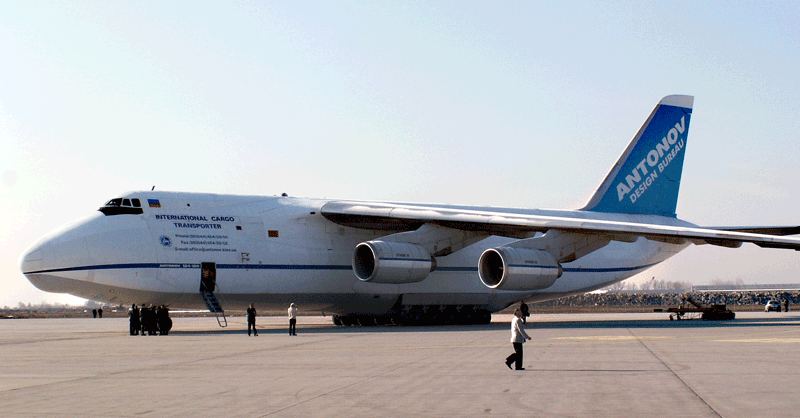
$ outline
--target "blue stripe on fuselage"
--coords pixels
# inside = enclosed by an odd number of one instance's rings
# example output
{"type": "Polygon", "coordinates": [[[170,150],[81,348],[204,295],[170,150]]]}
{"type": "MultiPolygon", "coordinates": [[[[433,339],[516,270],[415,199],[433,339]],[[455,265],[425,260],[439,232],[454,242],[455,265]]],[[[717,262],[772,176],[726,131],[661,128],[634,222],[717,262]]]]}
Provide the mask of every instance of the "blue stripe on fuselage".
{"type": "MultiPolygon", "coordinates": [[[[201,264],[193,263],[126,263],[122,264],[92,265],[58,268],[25,272],[22,274],[36,274],[75,271],[121,269],[199,269],[201,264]]],[[[279,270],[352,270],[352,265],[329,265],[295,264],[217,264],[216,269],[279,270]]],[[[563,272],[590,273],[598,273],[632,271],[651,267],[659,263],[653,263],[644,265],[629,267],[585,268],[563,268],[563,272]]],[[[449,272],[477,272],[477,267],[439,267],[434,271],[449,272]]]]}

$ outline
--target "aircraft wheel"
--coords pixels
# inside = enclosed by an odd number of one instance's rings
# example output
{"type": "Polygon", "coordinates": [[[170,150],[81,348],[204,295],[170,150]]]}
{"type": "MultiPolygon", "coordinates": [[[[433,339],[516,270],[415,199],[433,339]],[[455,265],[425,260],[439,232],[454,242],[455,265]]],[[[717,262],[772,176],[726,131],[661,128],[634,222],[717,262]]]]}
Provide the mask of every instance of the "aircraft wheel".
{"type": "Polygon", "coordinates": [[[353,325],[353,320],[352,315],[344,315],[340,317],[340,321],[343,326],[347,326],[348,327],[353,325]]]}
{"type": "Polygon", "coordinates": [[[465,325],[469,325],[475,323],[475,312],[473,308],[469,307],[464,307],[458,314],[458,324],[465,325]]]}
{"type": "Polygon", "coordinates": [[[482,309],[477,312],[477,324],[490,324],[491,322],[491,312],[482,309]]]}
{"type": "Polygon", "coordinates": [[[403,319],[404,325],[421,325],[423,321],[423,314],[422,310],[418,307],[414,307],[405,313],[405,318],[403,319]]]}
{"type": "Polygon", "coordinates": [[[375,324],[373,315],[368,315],[360,314],[362,315],[357,315],[357,324],[361,326],[372,326],[375,324]]]}
{"type": "Polygon", "coordinates": [[[388,314],[383,314],[385,315],[376,315],[375,318],[375,324],[379,326],[383,326],[391,324],[391,322],[390,318],[388,314]]]}
{"type": "Polygon", "coordinates": [[[423,324],[428,326],[433,325],[441,325],[443,316],[438,307],[432,307],[427,311],[423,317],[423,324]]]}
{"type": "Polygon", "coordinates": [[[444,311],[440,313],[441,322],[446,325],[454,325],[459,324],[459,312],[457,311],[455,306],[447,306],[444,311]]]}

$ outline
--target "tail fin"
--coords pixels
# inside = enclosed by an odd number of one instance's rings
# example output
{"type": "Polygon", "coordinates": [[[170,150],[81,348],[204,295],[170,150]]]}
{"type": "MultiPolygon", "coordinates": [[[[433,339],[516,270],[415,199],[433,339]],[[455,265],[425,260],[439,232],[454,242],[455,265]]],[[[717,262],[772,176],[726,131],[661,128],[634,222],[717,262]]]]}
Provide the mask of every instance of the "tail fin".
{"type": "Polygon", "coordinates": [[[587,204],[582,210],[601,212],[658,215],[676,217],[676,208],[690,121],[694,97],[682,95],[671,95],[663,98],[652,112],[587,204]]]}

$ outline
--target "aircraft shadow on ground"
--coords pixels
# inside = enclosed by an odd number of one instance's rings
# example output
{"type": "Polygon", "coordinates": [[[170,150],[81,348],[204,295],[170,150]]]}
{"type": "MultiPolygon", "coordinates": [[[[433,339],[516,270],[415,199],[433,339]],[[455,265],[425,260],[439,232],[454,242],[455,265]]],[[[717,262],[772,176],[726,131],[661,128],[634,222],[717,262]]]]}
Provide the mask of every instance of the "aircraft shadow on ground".
{"type": "MultiPolygon", "coordinates": [[[[592,329],[659,328],[679,329],[684,328],[725,328],[748,327],[789,327],[800,326],[800,318],[756,318],[736,319],[729,321],[708,321],[699,319],[669,320],[666,316],[663,321],[645,320],[558,321],[546,322],[537,321],[528,324],[528,329],[592,329]]],[[[486,331],[509,330],[509,323],[493,323],[482,325],[463,325],[401,326],[363,326],[341,327],[330,325],[322,325],[298,326],[298,334],[330,334],[353,333],[398,333],[486,331]]],[[[242,327],[232,328],[225,328],[196,331],[189,331],[173,330],[171,334],[184,336],[195,335],[246,335],[246,328],[242,327]]],[[[287,335],[287,328],[259,328],[259,335],[287,335]]]]}

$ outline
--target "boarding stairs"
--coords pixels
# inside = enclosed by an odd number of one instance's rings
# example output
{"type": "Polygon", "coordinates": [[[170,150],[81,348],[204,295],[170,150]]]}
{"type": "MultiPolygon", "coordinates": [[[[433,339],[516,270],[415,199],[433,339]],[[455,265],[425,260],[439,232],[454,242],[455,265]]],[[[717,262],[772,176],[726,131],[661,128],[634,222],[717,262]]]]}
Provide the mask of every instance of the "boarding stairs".
{"type": "Polygon", "coordinates": [[[207,307],[210,312],[215,313],[217,321],[220,327],[228,327],[227,319],[224,311],[217,297],[213,292],[206,289],[201,289],[200,293],[207,307]]]}

